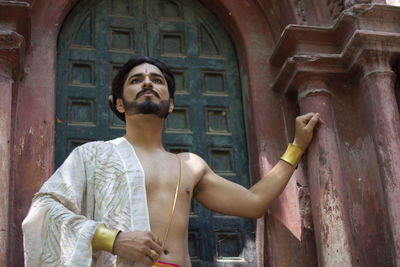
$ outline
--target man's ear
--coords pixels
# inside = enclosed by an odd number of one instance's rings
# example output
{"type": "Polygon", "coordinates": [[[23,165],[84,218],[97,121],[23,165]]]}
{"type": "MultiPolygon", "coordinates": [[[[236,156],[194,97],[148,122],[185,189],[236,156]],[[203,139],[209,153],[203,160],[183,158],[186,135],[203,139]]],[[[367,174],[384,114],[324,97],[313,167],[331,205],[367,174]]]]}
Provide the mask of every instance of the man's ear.
{"type": "Polygon", "coordinates": [[[120,113],[124,113],[125,111],[122,99],[121,98],[117,98],[116,101],[116,108],[120,113]]]}
{"type": "Polygon", "coordinates": [[[170,114],[173,110],[174,106],[174,102],[172,98],[170,100],[169,112],[170,114]]]}

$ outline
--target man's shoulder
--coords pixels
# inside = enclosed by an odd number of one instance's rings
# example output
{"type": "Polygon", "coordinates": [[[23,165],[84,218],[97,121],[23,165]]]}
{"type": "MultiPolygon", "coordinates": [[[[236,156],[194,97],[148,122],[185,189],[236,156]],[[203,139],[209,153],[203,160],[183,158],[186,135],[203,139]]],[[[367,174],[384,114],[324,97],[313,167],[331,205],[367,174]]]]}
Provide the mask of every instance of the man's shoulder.
{"type": "Polygon", "coordinates": [[[77,147],[75,150],[79,151],[81,154],[85,155],[98,154],[96,155],[101,154],[113,152],[113,148],[119,143],[121,138],[111,139],[113,140],[103,141],[93,141],[87,142],[77,147]]]}
{"type": "Polygon", "coordinates": [[[204,159],[200,156],[194,153],[190,152],[181,152],[183,153],[179,153],[178,155],[181,159],[183,163],[191,167],[191,168],[195,167],[195,169],[200,170],[204,169],[208,167],[208,165],[204,159]]]}
{"type": "Polygon", "coordinates": [[[202,160],[202,158],[198,155],[194,153],[190,152],[181,152],[179,153],[175,153],[183,160],[193,160],[197,161],[198,160],[202,160]]]}

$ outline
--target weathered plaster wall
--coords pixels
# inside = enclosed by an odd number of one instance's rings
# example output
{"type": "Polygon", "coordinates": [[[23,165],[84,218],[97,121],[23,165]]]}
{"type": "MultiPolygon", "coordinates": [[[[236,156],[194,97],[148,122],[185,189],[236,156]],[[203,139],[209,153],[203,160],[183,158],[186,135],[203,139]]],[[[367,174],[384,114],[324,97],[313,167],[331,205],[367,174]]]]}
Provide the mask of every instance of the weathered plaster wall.
{"type": "MultiPolygon", "coordinates": [[[[395,90],[395,93],[398,106],[400,107],[400,79],[397,79],[395,90]]],[[[397,75],[397,77],[400,77],[400,59],[397,63],[396,65],[395,63],[394,69],[397,75]]]]}
{"type": "Polygon", "coordinates": [[[330,84],[334,91],[333,100],[333,105],[342,156],[342,165],[345,176],[345,182],[346,198],[348,198],[347,205],[354,245],[354,250],[359,266],[390,266],[392,257],[390,249],[387,249],[393,241],[389,230],[390,226],[387,220],[382,219],[388,216],[385,206],[384,194],[379,176],[379,167],[374,147],[373,139],[370,133],[370,121],[367,110],[369,108],[363,100],[363,88],[356,80],[336,81],[330,84]]]}
{"type": "Polygon", "coordinates": [[[24,69],[25,74],[20,83],[18,97],[16,103],[16,116],[14,130],[14,145],[12,149],[13,164],[12,181],[11,222],[10,229],[11,233],[9,255],[9,266],[23,266],[21,222],[26,215],[34,193],[39,189],[42,184],[53,172],[55,93],[56,64],[55,60],[58,31],[64,17],[72,5],[71,1],[57,1],[50,5],[45,1],[33,1],[32,11],[31,45],[26,54],[24,69]]]}
{"type": "MultiPolygon", "coordinates": [[[[398,131],[400,126],[398,93],[395,95],[395,84],[399,79],[396,74],[399,55],[399,28],[396,22],[400,15],[400,9],[383,5],[358,5],[354,3],[338,17],[336,24],[330,27],[291,26],[286,29],[270,60],[271,64],[281,67],[273,86],[291,106],[297,102],[301,113],[314,110],[320,112],[325,124],[315,135],[315,139],[305,156],[306,160],[301,163],[299,171],[305,173],[306,181],[298,180],[299,188],[308,188],[311,202],[312,218],[318,264],[322,266],[399,266],[399,217],[400,177],[398,164],[394,163],[400,155],[398,131]]],[[[281,255],[275,254],[274,262],[286,264],[279,259],[281,255]]],[[[271,230],[272,235],[280,230],[271,230]]],[[[291,255],[297,255],[292,250],[291,255]]]]}
{"type": "MultiPolygon", "coordinates": [[[[254,183],[275,164],[294,135],[294,121],[296,116],[307,111],[320,111],[326,123],[325,128],[316,134],[316,140],[302,161],[286,189],[267,215],[257,222],[257,241],[260,266],[314,266],[346,261],[347,266],[398,266],[400,261],[399,228],[395,220],[400,214],[396,200],[400,198],[399,189],[399,168],[388,159],[398,159],[400,155],[396,150],[400,142],[395,134],[398,127],[398,109],[400,98],[398,35],[400,31],[398,24],[400,13],[395,7],[354,6],[358,1],[283,0],[251,0],[245,1],[217,0],[201,0],[205,5],[218,16],[229,32],[236,46],[240,62],[252,177],[254,183]],[[390,53],[390,61],[381,53],[374,57],[362,55],[360,50],[369,48],[390,53]],[[345,5],[354,10],[342,12],[345,5]],[[338,231],[341,233],[339,241],[334,233],[338,231]],[[289,26],[287,24],[299,24],[304,26],[289,26]],[[336,253],[331,247],[339,248],[336,253]]],[[[23,266],[21,223],[26,214],[33,195],[53,171],[55,93],[57,36],[63,20],[77,0],[54,1],[50,6],[46,0],[21,1],[32,5],[31,18],[21,13],[20,18],[27,18],[25,23],[15,24],[0,21],[0,29],[16,30],[29,40],[23,63],[23,75],[16,80],[12,93],[6,94],[1,103],[14,103],[11,109],[1,109],[2,114],[12,112],[11,116],[0,115],[0,125],[12,125],[9,133],[3,131],[0,140],[4,145],[0,151],[7,158],[7,143],[10,138],[10,159],[1,166],[2,177],[11,177],[0,182],[1,188],[10,187],[8,198],[9,207],[1,206],[0,211],[10,220],[2,220],[0,226],[10,228],[9,242],[0,236],[0,242],[8,243],[9,266],[23,266]]],[[[3,74],[0,87],[2,94],[10,82],[3,74]]],[[[5,258],[4,251],[0,249],[0,266],[5,258]]],[[[371,3],[385,2],[378,0],[371,3]]]]}
{"type": "Polygon", "coordinates": [[[0,187],[4,192],[1,196],[0,201],[0,214],[2,215],[0,221],[0,253],[3,257],[0,258],[0,265],[5,265],[8,259],[4,256],[7,252],[9,236],[6,229],[10,228],[8,220],[9,216],[9,209],[10,197],[8,190],[10,186],[10,169],[11,161],[10,157],[11,141],[11,124],[12,82],[11,73],[8,66],[2,66],[0,69],[0,91],[1,95],[0,106],[0,129],[2,129],[0,136],[0,178],[1,176],[0,187]]]}
{"type": "Polygon", "coordinates": [[[0,93],[1,97],[0,110],[0,190],[1,194],[0,215],[0,241],[1,245],[0,252],[0,266],[6,266],[9,258],[8,252],[10,249],[9,242],[13,237],[10,232],[11,224],[10,226],[12,196],[13,196],[11,189],[13,182],[12,176],[13,172],[12,166],[13,160],[11,151],[13,144],[13,140],[16,103],[16,98],[18,94],[19,81],[22,74],[25,51],[29,46],[30,36],[30,11],[29,4],[16,2],[0,2],[0,93]]]}

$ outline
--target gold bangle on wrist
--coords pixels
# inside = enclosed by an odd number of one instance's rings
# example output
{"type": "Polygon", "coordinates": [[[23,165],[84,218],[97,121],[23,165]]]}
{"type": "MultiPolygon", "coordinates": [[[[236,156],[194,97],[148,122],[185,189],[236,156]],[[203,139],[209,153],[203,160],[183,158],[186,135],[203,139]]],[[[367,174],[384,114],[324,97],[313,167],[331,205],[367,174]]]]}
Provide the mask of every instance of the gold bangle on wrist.
{"type": "Polygon", "coordinates": [[[303,153],[303,152],[301,148],[296,146],[291,143],[289,143],[286,151],[281,158],[281,160],[282,160],[293,166],[296,166],[298,163],[303,153]]]}
{"type": "Polygon", "coordinates": [[[113,248],[116,237],[120,231],[116,230],[113,230],[106,228],[104,224],[100,224],[96,230],[96,231],[93,237],[92,244],[93,249],[98,250],[104,250],[113,253],[113,248]]]}

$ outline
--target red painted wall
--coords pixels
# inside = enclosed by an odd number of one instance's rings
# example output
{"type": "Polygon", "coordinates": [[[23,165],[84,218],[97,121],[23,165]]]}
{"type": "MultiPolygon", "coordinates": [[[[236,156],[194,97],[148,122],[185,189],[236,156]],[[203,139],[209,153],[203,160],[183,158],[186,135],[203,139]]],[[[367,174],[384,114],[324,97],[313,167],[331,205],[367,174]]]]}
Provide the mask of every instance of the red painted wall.
{"type": "Polygon", "coordinates": [[[9,266],[23,266],[22,233],[21,224],[28,211],[33,195],[53,172],[54,152],[54,141],[56,58],[57,35],[63,19],[73,4],[72,1],[57,1],[50,5],[45,1],[33,1],[32,6],[31,31],[31,44],[26,53],[23,76],[20,82],[16,102],[16,115],[14,123],[14,145],[12,151],[12,176],[10,220],[9,266]]]}
{"type": "MultiPolygon", "coordinates": [[[[252,176],[254,183],[277,162],[294,135],[294,119],[300,113],[309,110],[322,111],[327,127],[315,136],[318,143],[314,143],[285,190],[266,216],[257,221],[257,246],[260,266],[316,266],[340,261],[340,257],[330,254],[329,246],[338,245],[340,253],[348,256],[351,266],[400,266],[399,226],[394,223],[400,212],[394,201],[399,198],[400,169],[387,158],[400,159],[400,149],[386,153],[387,148],[396,147],[400,140],[394,133],[400,126],[398,117],[399,94],[398,63],[400,42],[396,36],[400,31],[397,24],[392,24],[400,19],[399,8],[384,6],[356,6],[345,12],[341,1],[289,0],[217,0],[201,0],[209,9],[216,14],[231,35],[239,55],[252,176]],[[363,55],[358,58],[359,47],[372,47],[381,44],[380,53],[372,57],[363,55]],[[331,229],[344,230],[344,241],[331,239],[331,229]],[[331,200],[336,202],[335,210],[329,210],[331,200]],[[318,28],[311,25],[333,25],[329,27],[318,28]],[[378,107],[387,107],[381,115],[378,107]],[[320,151],[329,148],[325,157],[320,151]],[[398,66],[392,76],[392,66],[398,66]],[[288,24],[300,24],[305,26],[288,26],[288,24]],[[380,77],[379,70],[386,74],[380,77]],[[330,214],[339,214],[336,218],[330,214]]],[[[21,223],[27,212],[33,195],[53,172],[55,108],[56,58],[57,35],[64,19],[77,0],[53,1],[50,6],[46,0],[22,1],[31,5],[31,12],[24,16],[29,27],[10,27],[23,36],[27,42],[27,50],[22,53],[22,68],[13,69],[19,82],[14,84],[11,113],[0,118],[2,122],[12,121],[10,127],[11,150],[8,164],[1,171],[10,175],[9,211],[3,211],[9,222],[8,253],[1,251],[0,262],[8,257],[10,266],[23,266],[21,223]]],[[[0,19],[0,31],[10,25],[0,19]]],[[[0,86],[3,91],[10,77],[0,86]]],[[[5,48],[0,44],[0,56],[5,48]]],[[[0,12],[6,8],[0,4],[0,12]]]]}

